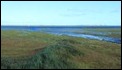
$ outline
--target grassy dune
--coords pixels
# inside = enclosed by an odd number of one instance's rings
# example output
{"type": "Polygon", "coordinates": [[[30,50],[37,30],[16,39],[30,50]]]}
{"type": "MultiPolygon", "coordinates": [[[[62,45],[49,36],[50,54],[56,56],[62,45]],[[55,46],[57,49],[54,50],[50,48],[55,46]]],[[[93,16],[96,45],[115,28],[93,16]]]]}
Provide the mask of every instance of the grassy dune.
{"type": "Polygon", "coordinates": [[[81,38],[66,36],[59,36],[43,33],[36,32],[18,31],[12,31],[2,30],[1,35],[1,68],[4,69],[73,69],[89,69],[87,68],[94,69],[120,69],[121,67],[121,44],[119,44],[107,42],[102,41],[92,40],[81,38]]]}

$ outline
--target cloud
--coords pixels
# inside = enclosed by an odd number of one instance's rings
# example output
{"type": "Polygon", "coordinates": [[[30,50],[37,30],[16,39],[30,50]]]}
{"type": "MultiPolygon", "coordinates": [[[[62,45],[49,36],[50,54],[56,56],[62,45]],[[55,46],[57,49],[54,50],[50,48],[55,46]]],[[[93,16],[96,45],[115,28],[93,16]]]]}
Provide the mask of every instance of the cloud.
{"type": "Polygon", "coordinates": [[[73,17],[86,16],[84,15],[95,14],[102,14],[104,12],[101,10],[89,9],[68,9],[64,12],[66,13],[61,14],[61,16],[73,17]]]}
{"type": "Polygon", "coordinates": [[[71,14],[68,13],[66,14],[61,14],[61,16],[70,17],[77,17],[87,15],[84,13],[71,13],[73,14],[69,13],[71,14]]]}
{"type": "Polygon", "coordinates": [[[115,10],[111,10],[110,13],[117,13],[121,12],[121,9],[113,9],[115,10]]]}
{"type": "Polygon", "coordinates": [[[91,9],[68,9],[67,11],[71,12],[80,13],[101,13],[102,11],[103,10],[91,9]]]}
{"type": "Polygon", "coordinates": [[[70,17],[78,17],[82,16],[87,15],[83,10],[77,9],[66,9],[68,10],[64,10],[66,11],[60,14],[61,16],[70,17]]]}

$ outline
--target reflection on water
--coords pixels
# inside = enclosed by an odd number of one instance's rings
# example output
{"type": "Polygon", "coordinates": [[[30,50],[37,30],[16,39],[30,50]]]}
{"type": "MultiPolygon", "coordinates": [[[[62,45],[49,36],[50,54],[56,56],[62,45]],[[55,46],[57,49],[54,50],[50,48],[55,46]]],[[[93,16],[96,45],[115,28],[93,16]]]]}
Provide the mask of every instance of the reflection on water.
{"type": "Polygon", "coordinates": [[[79,37],[90,39],[94,39],[99,40],[111,42],[118,43],[120,44],[121,43],[121,39],[117,38],[108,37],[102,36],[97,36],[85,34],[80,34],[68,32],[64,33],[66,32],[47,32],[50,33],[58,35],[66,35],[70,36],[79,37]]]}
{"type": "MultiPolygon", "coordinates": [[[[76,28],[69,27],[71,28],[64,27],[58,28],[60,27],[28,27],[27,26],[25,27],[26,26],[22,27],[13,26],[15,27],[7,26],[9,27],[5,26],[7,27],[2,27],[2,30],[17,30],[30,31],[36,31],[41,32],[39,31],[44,32],[45,32],[58,35],[66,35],[70,36],[79,37],[90,39],[94,39],[99,40],[112,42],[121,44],[119,43],[121,43],[121,39],[120,38],[116,38],[101,36],[99,36],[87,34],[81,34],[83,33],[79,34],[81,33],[72,32],[75,30],[82,29],[82,27],[81,28],[77,27],[79,28],[75,27],[76,28]]],[[[98,32],[93,32],[95,35],[95,33],[98,34],[104,34],[106,33],[98,32]]],[[[82,31],[84,30],[80,30],[82,31]]]]}

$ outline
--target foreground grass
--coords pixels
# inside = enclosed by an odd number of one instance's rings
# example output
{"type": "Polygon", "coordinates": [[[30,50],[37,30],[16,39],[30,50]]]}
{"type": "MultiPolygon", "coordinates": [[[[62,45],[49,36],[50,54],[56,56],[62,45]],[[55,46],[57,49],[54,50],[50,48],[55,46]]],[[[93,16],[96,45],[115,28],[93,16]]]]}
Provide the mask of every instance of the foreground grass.
{"type": "Polygon", "coordinates": [[[78,38],[66,36],[59,36],[43,33],[32,32],[10,31],[2,31],[1,44],[1,68],[4,69],[73,69],[89,69],[87,68],[94,69],[104,69],[102,68],[111,69],[120,69],[121,67],[121,44],[117,44],[108,42],[94,40],[90,40],[81,38],[78,38]]]}

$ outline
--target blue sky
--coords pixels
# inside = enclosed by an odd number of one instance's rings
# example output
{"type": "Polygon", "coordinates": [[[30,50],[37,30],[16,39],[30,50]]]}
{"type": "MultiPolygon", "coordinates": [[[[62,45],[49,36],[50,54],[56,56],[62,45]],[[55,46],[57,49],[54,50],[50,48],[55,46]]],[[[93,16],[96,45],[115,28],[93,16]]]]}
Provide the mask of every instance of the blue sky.
{"type": "Polygon", "coordinates": [[[121,25],[121,1],[86,1],[2,1],[1,4],[1,25],[121,25]]]}

